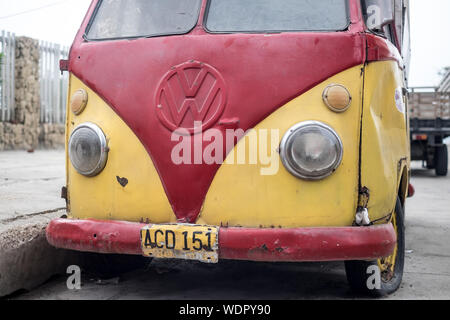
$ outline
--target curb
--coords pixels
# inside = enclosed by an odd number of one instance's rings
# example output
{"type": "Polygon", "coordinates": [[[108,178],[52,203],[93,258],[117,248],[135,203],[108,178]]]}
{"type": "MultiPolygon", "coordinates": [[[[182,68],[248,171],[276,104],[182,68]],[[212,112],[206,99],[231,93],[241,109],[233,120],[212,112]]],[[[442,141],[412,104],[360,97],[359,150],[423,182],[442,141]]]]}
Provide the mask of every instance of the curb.
{"type": "Polygon", "coordinates": [[[5,222],[0,221],[0,297],[5,297],[21,290],[31,290],[46,282],[54,275],[65,274],[68,266],[79,263],[79,255],[75,252],[53,248],[48,243],[46,239],[45,230],[49,222],[53,219],[58,218],[65,214],[64,210],[51,213],[19,217],[19,218],[5,222]]]}

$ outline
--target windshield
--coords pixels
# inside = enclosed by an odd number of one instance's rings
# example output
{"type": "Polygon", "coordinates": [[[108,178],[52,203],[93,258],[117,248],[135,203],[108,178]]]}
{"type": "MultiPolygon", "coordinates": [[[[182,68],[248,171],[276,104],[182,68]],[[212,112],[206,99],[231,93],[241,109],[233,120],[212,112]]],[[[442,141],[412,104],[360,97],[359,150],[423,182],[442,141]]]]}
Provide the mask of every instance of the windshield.
{"type": "Polygon", "coordinates": [[[347,0],[249,0],[245,1],[239,0],[210,0],[206,23],[206,27],[209,31],[216,32],[242,32],[299,31],[337,31],[346,29],[349,23],[349,19],[347,7],[347,0]]]}
{"type": "Polygon", "coordinates": [[[98,40],[122,38],[148,37],[153,36],[179,34],[187,33],[196,25],[200,9],[201,0],[102,0],[97,7],[86,33],[86,38],[90,40],[98,40]]]}

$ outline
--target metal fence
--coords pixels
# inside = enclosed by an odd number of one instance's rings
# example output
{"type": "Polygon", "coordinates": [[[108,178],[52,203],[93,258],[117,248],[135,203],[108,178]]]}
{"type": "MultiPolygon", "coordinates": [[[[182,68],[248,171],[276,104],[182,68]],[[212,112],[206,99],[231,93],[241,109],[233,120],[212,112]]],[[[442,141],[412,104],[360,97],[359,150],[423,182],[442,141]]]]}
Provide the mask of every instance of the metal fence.
{"type": "Polygon", "coordinates": [[[0,107],[0,121],[10,121],[14,118],[15,102],[15,81],[14,77],[15,67],[14,69],[15,61],[15,34],[9,32],[1,31],[0,36],[0,107]]]}
{"type": "MultiPolygon", "coordinates": [[[[40,55],[39,70],[40,82],[41,110],[40,119],[41,123],[64,123],[65,119],[68,81],[68,73],[61,74],[59,67],[59,59],[67,59],[69,48],[60,46],[61,45],[40,41],[39,46],[40,55]]],[[[9,122],[14,120],[15,102],[15,51],[16,39],[14,33],[3,31],[0,32],[0,122],[9,122]]]]}
{"type": "Polygon", "coordinates": [[[40,58],[40,85],[41,107],[41,112],[40,119],[41,123],[64,123],[66,114],[66,106],[68,82],[68,73],[61,74],[59,67],[59,59],[67,59],[69,51],[69,48],[61,46],[57,44],[45,42],[39,42],[40,58]]]}

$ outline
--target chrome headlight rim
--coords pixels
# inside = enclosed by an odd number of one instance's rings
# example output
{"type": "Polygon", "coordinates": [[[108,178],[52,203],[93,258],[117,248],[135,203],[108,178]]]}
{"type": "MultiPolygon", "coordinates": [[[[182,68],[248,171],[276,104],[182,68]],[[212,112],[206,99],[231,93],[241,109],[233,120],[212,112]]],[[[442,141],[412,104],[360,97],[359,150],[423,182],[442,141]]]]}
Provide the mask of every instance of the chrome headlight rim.
{"type": "Polygon", "coordinates": [[[103,131],[99,126],[94,123],[87,122],[79,125],[75,128],[71,134],[69,141],[68,146],[69,159],[72,165],[78,173],[84,176],[89,177],[95,177],[103,171],[106,166],[108,158],[108,154],[109,150],[107,141],[106,136],[103,131]],[[80,130],[86,128],[92,130],[96,135],[100,142],[101,152],[99,160],[95,168],[89,171],[84,171],[78,167],[72,160],[73,159],[72,154],[71,148],[75,134],[80,130]]]}
{"type": "Polygon", "coordinates": [[[291,127],[284,136],[281,142],[280,147],[280,156],[283,164],[286,169],[294,176],[301,179],[311,181],[317,181],[322,180],[330,176],[339,168],[342,163],[344,151],[343,143],[340,137],[335,130],[331,127],[319,121],[305,121],[297,124],[291,127]],[[299,131],[308,128],[312,128],[314,127],[323,129],[330,133],[336,140],[337,144],[338,142],[339,149],[337,161],[330,167],[329,171],[317,176],[309,175],[298,171],[291,163],[289,159],[288,153],[291,149],[289,147],[291,141],[296,135],[299,131]]]}

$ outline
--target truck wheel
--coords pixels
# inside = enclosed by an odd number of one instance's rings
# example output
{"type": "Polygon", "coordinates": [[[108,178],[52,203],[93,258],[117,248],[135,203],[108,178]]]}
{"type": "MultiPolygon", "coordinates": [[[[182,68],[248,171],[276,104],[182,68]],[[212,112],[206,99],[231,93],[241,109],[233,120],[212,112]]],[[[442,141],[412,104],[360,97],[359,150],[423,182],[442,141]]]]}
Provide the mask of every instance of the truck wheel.
{"type": "Polygon", "coordinates": [[[436,169],[436,175],[439,176],[447,176],[448,172],[448,150],[447,145],[442,145],[444,146],[438,147],[436,149],[435,160],[436,166],[435,171],[436,169]]]}
{"type": "Polygon", "coordinates": [[[397,291],[401,284],[403,275],[405,254],[405,237],[404,212],[400,200],[398,198],[395,210],[391,223],[393,224],[397,234],[397,243],[392,255],[388,257],[379,259],[375,261],[349,261],[345,263],[346,274],[350,286],[352,290],[358,293],[368,295],[374,297],[382,297],[393,293],[397,291]]]}

